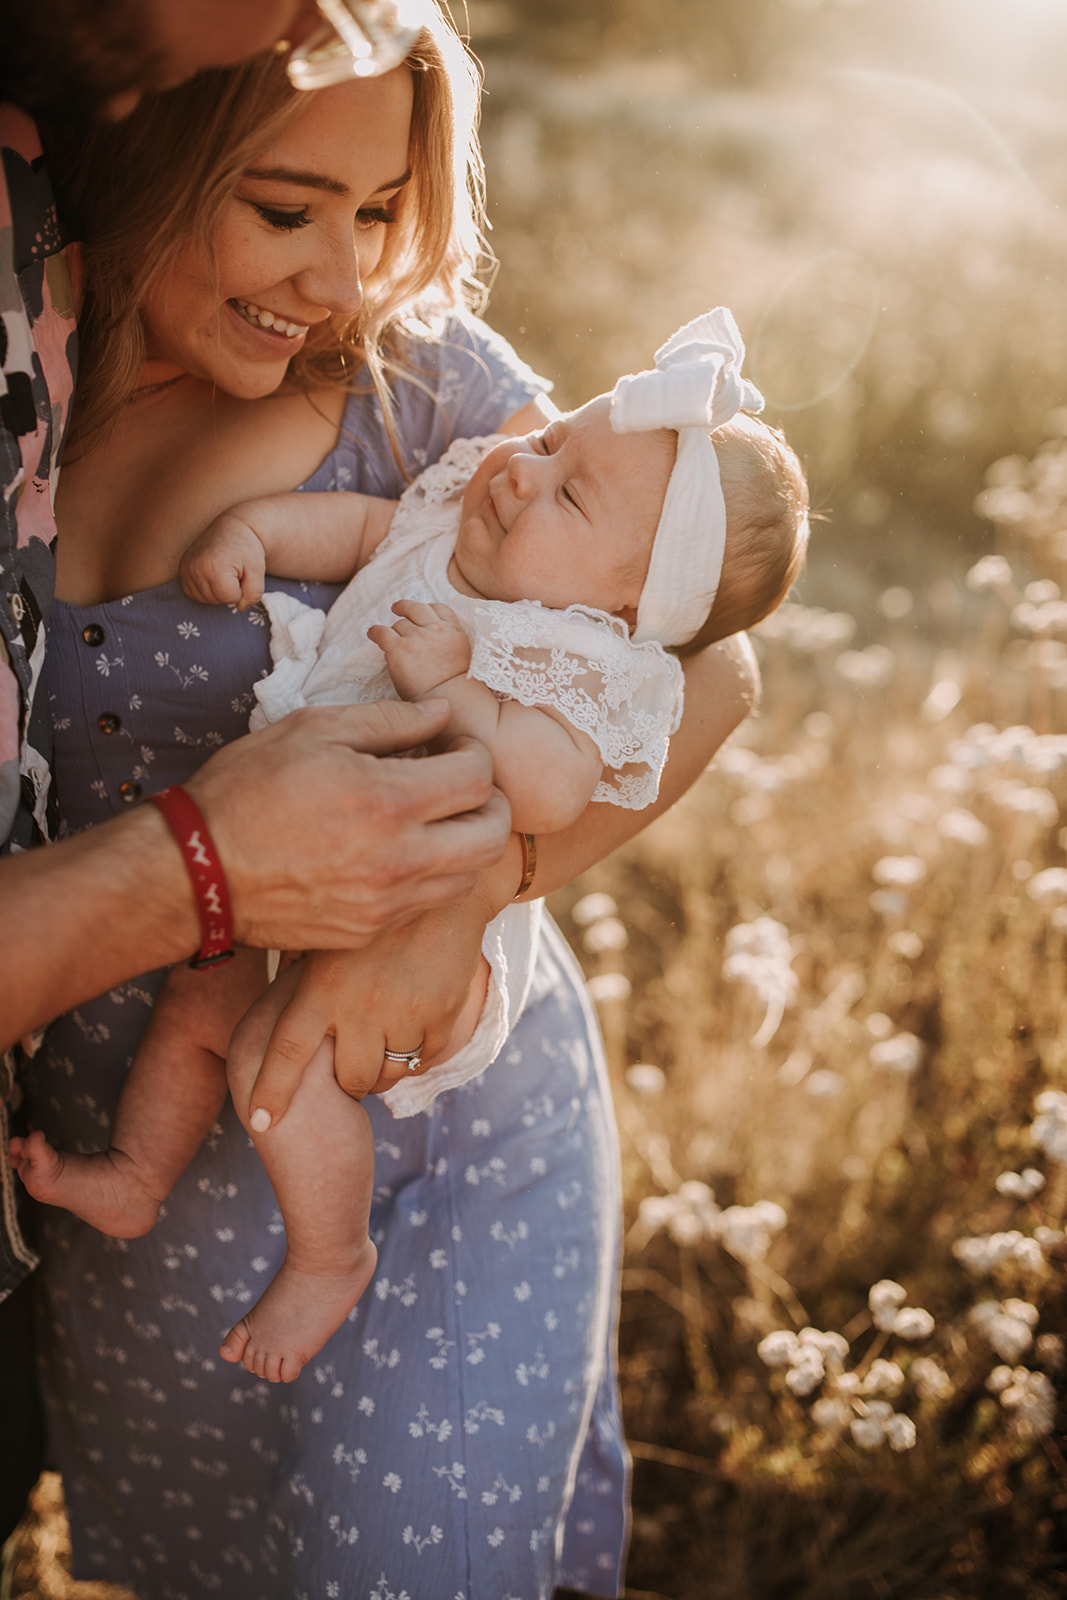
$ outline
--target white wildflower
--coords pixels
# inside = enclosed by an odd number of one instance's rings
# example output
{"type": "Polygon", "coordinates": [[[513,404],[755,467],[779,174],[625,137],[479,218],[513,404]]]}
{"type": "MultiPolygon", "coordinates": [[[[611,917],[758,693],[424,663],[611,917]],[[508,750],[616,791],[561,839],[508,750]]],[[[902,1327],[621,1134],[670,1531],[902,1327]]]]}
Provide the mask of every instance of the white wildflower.
{"type": "Polygon", "coordinates": [[[1001,1173],[995,1181],[995,1188],[999,1194],[1026,1201],[1037,1194],[1045,1185],[1044,1175],[1038,1170],[1029,1166],[1020,1173],[1010,1171],[1001,1173]]]}
{"type": "Polygon", "coordinates": [[[788,929],[772,918],[764,916],[731,928],[726,937],[726,954],[722,969],[723,979],[745,983],[753,989],[766,1008],[764,1021],[755,1037],[755,1042],[761,1046],[769,1042],[781,1021],[786,1006],[792,1004],[798,991],[799,981],[791,966],[792,950],[788,929]]]}
{"type": "Polygon", "coordinates": [[[851,1409],[847,1401],[839,1397],[821,1397],[811,1405],[811,1419],[819,1429],[830,1434],[837,1434],[843,1431],[851,1419],[851,1409]]]}
{"type": "Polygon", "coordinates": [[[600,954],[624,949],[628,944],[628,934],[625,926],[617,917],[606,917],[598,920],[590,924],[583,935],[582,942],[585,949],[592,954],[600,954]]]}
{"type": "Polygon", "coordinates": [[[1030,1134],[1034,1144],[1052,1160],[1067,1164],[1067,1095],[1061,1091],[1050,1089],[1038,1094],[1035,1105],[1038,1114],[1030,1128],[1030,1134]]]}
{"type": "Polygon", "coordinates": [[[898,1283],[892,1280],[881,1280],[871,1287],[868,1297],[868,1302],[876,1328],[885,1331],[891,1331],[899,1308],[907,1298],[907,1291],[898,1283]]]}
{"type": "Polygon", "coordinates": [[[879,1448],[885,1439],[885,1433],[881,1422],[876,1418],[868,1416],[855,1418],[850,1422],[850,1433],[853,1440],[860,1448],[869,1451],[879,1448]]]}
{"type": "Polygon", "coordinates": [[[1041,1367],[1050,1372],[1058,1372],[1064,1367],[1067,1351],[1063,1337],[1054,1333],[1046,1333],[1038,1336],[1034,1347],[1036,1359],[1041,1367]]]}
{"type": "Polygon", "coordinates": [[[691,1179],[681,1185],[675,1194],[647,1197],[641,1201],[638,1211],[638,1228],[648,1235],[665,1229],[676,1244],[693,1247],[706,1237],[715,1237],[719,1212],[713,1192],[706,1184],[691,1179]]]}
{"type": "Polygon", "coordinates": [[[887,687],[892,680],[895,669],[895,660],[891,651],[883,645],[873,644],[862,650],[846,650],[836,658],[835,667],[840,676],[861,690],[874,690],[887,687]]]}
{"type": "Polygon", "coordinates": [[[873,1361],[862,1383],[862,1392],[866,1395],[884,1394],[894,1398],[904,1386],[905,1375],[897,1363],[880,1358],[873,1361]]]}
{"type": "Polygon", "coordinates": [[[948,1398],[953,1392],[953,1384],[948,1374],[938,1361],[929,1357],[918,1357],[911,1364],[908,1375],[915,1385],[917,1392],[921,1400],[938,1400],[948,1398]]]}
{"type": "Polygon", "coordinates": [[[979,1276],[989,1276],[1002,1264],[1010,1262],[1024,1271],[1037,1271],[1043,1264],[1040,1241],[1026,1237],[1019,1230],[1008,1230],[989,1235],[960,1238],[952,1246],[953,1253],[963,1266],[979,1276]]]}
{"type": "Polygon", "coordinates": [[[992,785],[988,791],[991,799],[1000,806],[1021,816],[1029,816],[1046,827],[1053,827],[1059,818],[1059,810],[1055,798],[1047,788],[1023,785],[1009,778],[992,785]]]}
{"type": "Polygon", "coordinates": [[[971,811],[961,807],[953,807],[942,814],[937,825],[939,834],[945,839],[952,840],[972,848],[984,847],[990,837],[989,829],[971,811]]]}
{"type": "Polygon", "coordinates": [[[809,1326],[801,1330],[798,1337],[800,1346],[816,1349],[823,1360],[831,1366],[840,1365],[849,1352],[849,1344],[842,1334],[832,1331],[824,1331],[809,1326]]]}
{"type": "Polygon", "coordinates": [[[966,580],[968,587],[977,592],[1011,587],[1014,582],[1010,566],[1003,557],[996,555],[988,555],[981,558],[967,573],[966,580]]]}
{"type": "Polygon", "coordinates": [[[757,1355],[768,1367],[775,1368],[789,1366],[799,1353],[799,1342],[795,1334],[789,1330],[780,1329],[767,1334],[757,1347],[757,1355]]]}
{"type": "Polygon", "coordinates": [[[854,1396],[859,1394],[861,1386],[861,1380],[856,1372],[842,1372],[836,1376],[836,1385],[839,1393],[848,1396],[854,1396]]]}
{"type": "Polygon", "coordinates": [[[845,1079],[841,1074],[827,1068],[820,1068],[808,1074],[803,1083],[804,1092],[811,1097],[817,1099],[830,1099],[835,1098],[842,1093],[845,1087],[845,1079]]]}
{"type": "Polygon", "coordinates": [[[921,1062],[923,1054],[923,1044],[914,1034],[905,1031],[874,1044],[869,1053],[869,1059],[875,1067],[903,1075],[909,1075],[917,1069],[921,1062]]]}
{"type": "Polygon", "coordinates": [[[1006,1365],[998,1365],[989,1374],[986,1380],[985,1387],[994,1394],[1000,1394],[1013,1383],[1013,1369],[1006,1365]]]}
{"type": "Polygon", "coordinates": [[[571,917],[580,926],[586,926],[601,919],[616,916],[618,909],[615,899],[605,893],[590,893],[580,898],[571,909],[571,917]]]}
{"type": "Polygon", "coordinates": [[[893,932],[887,940],[887,946],[890,951],[904,959],[912,962],[917,961],[922,954],[924,946],[922,938],[912,930],[901,929],[893,932]]]}
{"type": "Polygon", "coordinates": [[[1000,1303],[987,1299],[971,1309],[970,1318],[996,1353],[1006,1362],[1015,1364],[1030,1346],[1033,1338],[1032,1329],[1037,1319],[1036,1308],[1017,1300],[1010,1300],[1000,1303]]]}
{"type": "Polygon", "coordinates": [[[868,1015],[864,1024],[868,1033],[874,1038],[879,1040],[888,1038],[893,1032],[894,1026],[890,1017],[882,1012],[875,1012],[868,1015]]]}
{"type": "Polygon", "coordinates": [[[916,1426],[910,1417],[895,1412],[885,1423],[885,1434],[891,1450],[898,1453],[914,1448],[917,1440],[916,1426]]]}
{"type": "Polygon", "coordinates": [[[1034,1240],[1042,1252],[1050,1254],[1061,1249],[1067,1242],[1067,1237],[1062,1230],[1040,1225],[1034,1231],[1034,1240]]]}
{"type": "Polygon", "coordinates": [[[1031,877],[1027,885],[1027,895],[1038,903],[1051,905],[1067,902],[1067,869],[1053,867],[1043,870],[1031,877]]]}
{"type": "Polygon", "coordinates": [[[587,985],[588,994],[594,1003],[600,1003],[625,1000],[630,996],[631,990],[630,982],[624,974],[616,972],[610,972],[595,975],[588,980],[587,985]]]}
{"type": "Polygon", "coordinates": [[[821,1354],[814,1345],[806,1345],[801,1347],[785,1378],[786,1385],[795,1396],[803,1397],[809,1394],[819,1386],[825,1376],[825,1365],[821,1354]]]}
{"type": "Polygon", "coordinates": [[[629,1088],[639,1095],[650,1098],[660,1095],[666,1087],[666,1076],[660,1067],[650,1063],[637,1063],[629,1068],[626,1073],[626,1081],[629,1088]]]}
{"type": "Polygon", "coordinates": [[[925,1309],[916,1307],[903,1307],[897,1314],[893,1322],[892,1331],[899,1337],[908,1341],[915,1342],[928,1338],[934,1331],[935,1321],[932,1315],[925,1309]]]}
{"type": "Polygon", "coordinates": [[[783,1208],[772,1201],[761,1201],[750,1207],[732,1206],[722,1211],[718,1218],[717,1228],[723,1244],[730,1253],[742,1261],[754,1262],[765,1259],[774,1235],[778,1233],[787,1225],[787,1215],[783,1208]]]}
{"type": "Polygon", "coordinates": [[[907,888],[914,887],[927,877],[927,868],[925,863],[920,857],[909,855],[907,856],[887,856],[877,860],[872,869],[872,875],[877,883],[886,887],[907,888]]]}
{"type": "Polygon", "coordinates": [[[1056,1414],[1056,1397],[1054,1387],[1045,1373],[1017,1367],[1013,1374],[1013,1382],[1000,1393],[1000,1404],[1012,1413],[1012,1429],[1020,1438],[1038,1438],[1053,1432],[1056,1414]]]}

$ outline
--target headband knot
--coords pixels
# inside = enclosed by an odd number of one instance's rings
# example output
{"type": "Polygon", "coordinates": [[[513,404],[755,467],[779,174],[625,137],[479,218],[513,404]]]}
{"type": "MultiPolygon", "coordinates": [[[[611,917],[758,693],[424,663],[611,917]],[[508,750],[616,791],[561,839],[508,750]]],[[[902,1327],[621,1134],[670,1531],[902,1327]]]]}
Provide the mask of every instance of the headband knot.
{"type": "Polygon", "coordinates": [[[664,428],[678,431],[678,444],[638,609],[634,642],[656,640],[665,645],[682,644],[695,636],[711,611],[721,574],[726,534],[726,517],[717,456],[708,431],[727,423],[739,411],[762,412],[763,395],[740,373],[746,351],[734,318],[726,307],[717,307],[683,326],[656,352],[654,369],[620,378],[611,396],[610,424],[616,432],[648,431],[664,428]]]}

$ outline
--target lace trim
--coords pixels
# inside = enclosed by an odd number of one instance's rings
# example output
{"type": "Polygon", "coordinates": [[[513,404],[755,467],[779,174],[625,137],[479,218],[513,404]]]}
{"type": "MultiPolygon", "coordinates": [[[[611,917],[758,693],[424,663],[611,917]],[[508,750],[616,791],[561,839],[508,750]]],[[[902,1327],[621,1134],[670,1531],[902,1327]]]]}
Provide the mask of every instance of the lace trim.
{"type": "Polygon", "coordinates": [[[529,706],[551,706],[594,740],[609,772],[600,783],[593,798],[630,809],[642,809],[655,799],[671,735],[681,718],[683,681],[679,663],[657,644],[633,645],[622,620],[578,605],[559,612],[526,600],[509,604],[486,602],[476,605],[477,631],[469,674],[495,691],[529,706]]]}

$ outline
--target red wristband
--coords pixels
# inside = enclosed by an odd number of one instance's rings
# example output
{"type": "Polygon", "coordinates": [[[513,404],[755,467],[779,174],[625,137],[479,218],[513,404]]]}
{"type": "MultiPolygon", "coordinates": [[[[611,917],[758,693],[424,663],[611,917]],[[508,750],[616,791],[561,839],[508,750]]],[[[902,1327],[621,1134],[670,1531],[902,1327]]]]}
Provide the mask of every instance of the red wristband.
{"type": "Polygon", "coordinates": [[[148,797],[162,812],[180,848],[194,891],[201,928],[201,945],[198,955],[189,961],[189,966],[196,969],[215,965],[234,956],[231,904],[224,871],[216,848],[200,810],[183,787],[175,785],[148,797]]]}

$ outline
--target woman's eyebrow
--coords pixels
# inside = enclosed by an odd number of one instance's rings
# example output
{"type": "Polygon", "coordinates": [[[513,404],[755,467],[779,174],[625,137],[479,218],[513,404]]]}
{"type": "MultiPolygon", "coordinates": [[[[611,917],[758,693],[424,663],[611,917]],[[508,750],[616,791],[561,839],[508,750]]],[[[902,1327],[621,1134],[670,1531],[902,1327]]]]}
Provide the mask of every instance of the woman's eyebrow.
{"type": "MultiPolygon", "coordinates": [[[[307,187],[342,196],[348,195],[350,187],[340,180],[320,173],[303,171],[282,166],[246,169],[244,176],[255,180],[282,182],[297,186],[307,187]]],[[[403,187],[411,178],[410,169],[399,177],[382,183],[373,193],[380,194],[403,187]]]]}

